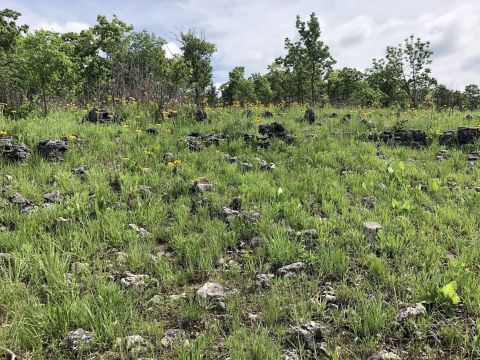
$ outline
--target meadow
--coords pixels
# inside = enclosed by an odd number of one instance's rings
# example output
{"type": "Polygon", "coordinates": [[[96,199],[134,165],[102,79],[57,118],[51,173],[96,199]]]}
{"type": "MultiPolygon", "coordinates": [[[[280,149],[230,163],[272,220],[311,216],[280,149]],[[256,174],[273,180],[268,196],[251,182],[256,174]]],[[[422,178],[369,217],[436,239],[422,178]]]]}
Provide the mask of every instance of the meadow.
{"type": "Polygon", "coordinates": [[[28,146],[32,153],[26,161],[11,163],[0,159],[0,357],[28,359],[407,359],[480,359],[480,264],[479,165],[467,157],[480,149],[479,145],[440,147],[437,135],[452,128],[480,123],[479,112],[379,109],[317,109],[314,125],[303,120],[305,107],[275,108],[252,107],[248,118],[239,107],[208,109],[208,121],[197,123],[188,108],[182,108],[160,123],[154,123],[148,108],[131,104],[124,106],[121,123],[94,124],[83,121],[84,112],[73,108],[53,110],[49,116],[16,120],[0,117],[0,133],[28,146]],[[426,131],[431,143],[426,147],[406,147],[369,140],[368,135],[397,126],[426,131]],[[67,138],[68,148],[61,161],[47,161],[34,150],[39,140],[67,138]],[[273,137],[267,146],[255,140],[260,123],[280,122],[296,141],[273,137]],[[221,285],[203,294],[197,292],[206,282],[221,285]],[[382,227],[369,232],[364,222],[375,222],[382,227]],[[29,203],[15,203],[13,193],[21,194],[29,203]],[[308,324],[322,328],[311,333],[308,324]],[[261,117],[269,109],[274,118],[261,117]]]}

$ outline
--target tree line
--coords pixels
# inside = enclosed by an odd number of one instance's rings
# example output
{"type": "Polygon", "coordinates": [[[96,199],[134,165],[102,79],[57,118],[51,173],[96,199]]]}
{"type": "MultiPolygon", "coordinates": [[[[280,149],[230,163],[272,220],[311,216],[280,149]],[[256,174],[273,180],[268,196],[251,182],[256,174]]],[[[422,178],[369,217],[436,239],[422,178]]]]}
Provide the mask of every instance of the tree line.
{"type": "Polygon", "coordinates": [[[5,8],[0,13],[0,101],[3,111],[29,111],[37,106],[46,116],[51,106],[75,103],[79,105],[100,104],[114,107],[126,98],[153,105],[159,118],[168,106],[191,103],[201,108],[222,104],[244,106],[253,103],[289,105],[295,103],[323,106],[327,104],[338,106],[368,106],[435,107],[439,109],[465,109],[474,110],[480,108],[480,87],[474,84],[468,85],[464,91],[454,91],[437,82],[431,73],[432,54],[429,42],[410,36],[397,46],[387,46],[384,58],[373,59],[371,67],[363,71],[352,68],[334,69],[336,62],[322,38],[319,20],[313,12],[305,22],[297,16],[296,23],[298,38],[294,40],[287,38],[284,44],[285,55],[276,59],[263,74],[255,73],[246,78],[244,66],[235,67],[229,74],[228,80],[217,89],[213,84],[212,56],[216,51],[215,45],[193,30],[178,33],[181,54],[167,54],[166,39],[146,31],[138,31],[114,15],[111,21],[99,14],[95,25],[78,33],[60,33],[43,30],[30,31],[28,26],[19,24],[20,12],[5,8]]]}

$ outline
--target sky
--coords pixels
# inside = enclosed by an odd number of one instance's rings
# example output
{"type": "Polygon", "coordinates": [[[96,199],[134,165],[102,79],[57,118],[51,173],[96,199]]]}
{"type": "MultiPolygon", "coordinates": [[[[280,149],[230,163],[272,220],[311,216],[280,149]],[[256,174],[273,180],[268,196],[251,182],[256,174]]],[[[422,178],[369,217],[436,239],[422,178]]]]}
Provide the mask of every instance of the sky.
{"type": "Polygon", "coordinates": [[[463,89],[468,83],[480,84],[480,20],[480,0],[368,0],[234,0],[137,0],[133,1],[105,0],[64,1],[60,0],[1,0],[0,8],[13,8],[23,14],[21,20],[35,29],[41,28],[60,32],[79,31],[95,24],[97,14],[106,15],[109,19],[114,14],[127,23],[134,25],[137,31],[146,30],[155,33],[168,41],[168,51],[174,53],[178,51],[176,36],[181,30],[194,29],[205,34],[206,39],[216,44],[218,52],[213,56],[214,80],[217,84],[226,81],[229,71],[236,66],[244,66],[247,75],[253,72],[265,73],[267,67],[276,57],[284,55],[284,41],[286,37],[296,39],[295,19],[297,15],[306,20],[311,12],[315,12],[320,20],[323,41],[328,45],[333,56],[337,61],[336,68],[351,67],[363,70],[371,65],[372,59],[384,57],[386,46],[399,44],[411,34],[431,42],[431,48],[434,52],[432,70],[438,81],[454,89],[463,89]]]}

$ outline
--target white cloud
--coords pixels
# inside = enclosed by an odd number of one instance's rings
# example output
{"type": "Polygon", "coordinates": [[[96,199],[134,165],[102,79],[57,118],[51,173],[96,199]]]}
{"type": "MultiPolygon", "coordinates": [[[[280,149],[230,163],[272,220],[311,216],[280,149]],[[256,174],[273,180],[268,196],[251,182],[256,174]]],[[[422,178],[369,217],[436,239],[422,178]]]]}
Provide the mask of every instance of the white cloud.
{"type": "Polygon", "coordinates": [[[68,21],[67,23],[61,24],[55,22],[51,23],[43,22],[39,24],[31,26],[31,29],[34,30],[40,29],[53,31],[61,33],[74,32],[78,33],[81,31],[86,29],[90,27],[90,25],[86,23],[72,21],[68,21]]]}
{"type": "Polygon", "coordinates": [[[283,45],[285,37],[296,37],[295,16],[299,15],[305,20],[313,10],[320,17],[323,38],[338,62],[337,67],[350,66],[363,70],[371,65],[371,59],[384,56],[386,46],[400,44],[409,34],[415,34],[425,40],[430,40],[435,53],[432,67],[434,75],[441,82],[455,88],[462,88],[469,83],[480,83],[480,73],[476,60],[480,58],[480,49],[475,45],[480,37],[478,18],[480,11],[480,0],[404,0],[400,1],[380,0],[363,1],[359,0],[275,0],[231,0],[227,2],[220,0],[140,0],[122,3],[115,0],[71,2],[56,0],[33,2],[29,0],[4,0],[5,6],[18,9],[24,13],[24,21],[37,28],[41,26],[57,31],[77,31],[95,22],[96,14],[104,14],[110,17],[114,12],[125,22],[134,24],[136,29],[153,31],[170,40],[167,53],[176,53],[180,50],[174,40],[180,29],[194,28],[205,34],[206,38],[216,44],[218,51],[214,56],[215,82],[224,82],[233,66],[245,66],[247,75],[252,72],[265,72],[267,66],[277,57],[283,55],[283,45]]]}
{"type": "Polygon", "coordinates": [[[175,54],[176,55],[181,54],[182,52],[178,45],[174,42],[169,42],[163,46],[163,50],[165,51],[167,59],[168,58],[173,58],[175,54]]]}

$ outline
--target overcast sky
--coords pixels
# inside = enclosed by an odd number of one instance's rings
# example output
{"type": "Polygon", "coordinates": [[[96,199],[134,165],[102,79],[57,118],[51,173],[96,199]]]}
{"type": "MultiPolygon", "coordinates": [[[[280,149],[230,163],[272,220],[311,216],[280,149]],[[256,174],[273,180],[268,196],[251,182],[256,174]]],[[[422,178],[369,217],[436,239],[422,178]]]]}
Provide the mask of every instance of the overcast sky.
{"type": "Polygon", "coordinates": [[[64,1],[60,0],[2,0],[0,7],[8,7],[22,12],[24,22],[30,24],[33,29],[41,28],[59,31],[78,31],[94,24],[98,13],[110,17],[115,14],[138,30],[147,30],[156,33],[169,41],[171,50],[176,51],[175,35],[179,30],[193,28],[204,33],[207,39],[215,43],[218,50],[214,57],[215,82],[224,82],[233,66],[245,66],[247,74],[254,72],[264,73],[267,66],[277,57],[283,55],[283,44],[285,37],[296,38],[295,19],[297,14],[306,19],[312,11],[319,16],[324,41],[329,45],[338,67],[350,66],[363,70],[370,66],[372,58],[383,57],[387,45],[396,45],[411,33],[431,42],[432,49],[435,53],[432,66],[434,76],[442,83],[456,89],[463,89],[465,85],[472,83],[480,84],[480,0],[323,0],[228,0],[137,0],[133,1],[103,0],[64,1]]]}

